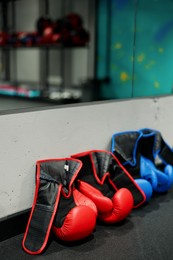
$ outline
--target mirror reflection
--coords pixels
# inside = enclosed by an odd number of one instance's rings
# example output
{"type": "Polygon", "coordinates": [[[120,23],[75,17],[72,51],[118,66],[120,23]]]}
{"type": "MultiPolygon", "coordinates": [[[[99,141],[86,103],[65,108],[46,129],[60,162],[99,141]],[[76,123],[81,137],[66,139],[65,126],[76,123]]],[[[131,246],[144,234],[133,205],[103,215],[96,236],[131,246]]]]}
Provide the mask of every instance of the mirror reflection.
{"type": "Polygon", "coordinates": [[[101,0],[99,8],[99,38],[98,42],[105,38],[104,34],[108,36],[109,35],[105,32],[109,30],[110,39],[108,39],[108,46],[100,44],[98,44],[99,51],[98,76],[107,75],[110,77],[110,85],[106,84],[102,89],[102,94],[106,100],[108,98],[113,98],[117,99],[122,98],[128,98],[165,95],[172,95],[173,78],[172,69],[172,61],[173,21],[172,15],[173,11],[173,0],[116,0],[108,1],[101,0]],[[105,51],[107,47],[110,51],[105,51]],[[103,35],[103,30],[105,31],[103,35]]]}
{"type": "Polygon", "coordinates": [[[173,33],[173,21],[172,17],[173,5],[173,0],[82,0],[63,0],[59,1],[53,0],[0,0],[0,110],[16,109],[65,104],[88,102],[99,100],[133,98],[147,96],[172,95],[172,84],[173,76],[171,68],[173,62],[171,58],[173,33]]]}

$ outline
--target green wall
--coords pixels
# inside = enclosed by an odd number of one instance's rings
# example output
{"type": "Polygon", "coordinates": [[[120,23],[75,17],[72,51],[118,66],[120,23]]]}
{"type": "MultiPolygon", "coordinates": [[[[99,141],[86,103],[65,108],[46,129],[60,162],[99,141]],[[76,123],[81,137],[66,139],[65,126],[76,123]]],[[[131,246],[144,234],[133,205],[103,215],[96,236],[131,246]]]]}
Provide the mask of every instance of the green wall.
{"type": "Polygon", "coordinates": [[[145,96],[155,96],[167,94],[172,94],[173,80],[173,1],[169,0],[100,0],[98,15],[98,35],[97,76],[100,78],[109,76],[111,80],[110,84],[106,84],[102,86],[102,97],[106,99],[117,98],[127,98],[145,96]]]}

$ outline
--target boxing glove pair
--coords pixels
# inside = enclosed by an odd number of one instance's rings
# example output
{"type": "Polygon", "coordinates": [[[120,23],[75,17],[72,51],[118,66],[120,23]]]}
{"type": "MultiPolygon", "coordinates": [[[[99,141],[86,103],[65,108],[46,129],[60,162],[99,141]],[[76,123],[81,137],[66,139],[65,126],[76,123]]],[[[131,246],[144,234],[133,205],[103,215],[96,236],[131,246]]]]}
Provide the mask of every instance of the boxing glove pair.
{"type": "Polygon", "coordinates": [[[77,180],[77,187],[80,192],[85,195],[92,200],[95,204],[97,208],[98,212],[98,219],[106,223],[115,223],[120,221],[126,218],[130,213],[132,209],[140,206],[146,201],[146,197],[144,193],[124,167],[120,163],[117,159],[111,152],[103,150],[91,150],[73,155],[72,154],[72,158],[78,159],[82,162],[82,166],[79,172],[77,180]]]}
{"type": "Polygon", "coordinates": [[[152,186],[154,191],[160,193],[168,191],[172,186],[173,184],[173,153],[168,145],[164,140],[160,132],[152,129],[151,129],[146,128],[138,130],[142,132],[142,148],[141,150],[145,157],[147,168],[149,167],[148,171],[152,173],[150,178],[152,182],[152,186]]]}
{"type": "Polygon", "coordinates": [[[172,154],[170,149],[164,141],[159,131],[145,128],[138,131],[130,131],[117,133],[112,136],[112,145],[111,150],[115,156],[116,156],[132,176],[145,193],[148,201],[152,197],[153,191],[159,193],[165,192],[169,190],[172,186],[173,182],[173,167],[167,162],[171,159],[172,154]],[[157,162],[159,157],[159,164],[157,162]]]}

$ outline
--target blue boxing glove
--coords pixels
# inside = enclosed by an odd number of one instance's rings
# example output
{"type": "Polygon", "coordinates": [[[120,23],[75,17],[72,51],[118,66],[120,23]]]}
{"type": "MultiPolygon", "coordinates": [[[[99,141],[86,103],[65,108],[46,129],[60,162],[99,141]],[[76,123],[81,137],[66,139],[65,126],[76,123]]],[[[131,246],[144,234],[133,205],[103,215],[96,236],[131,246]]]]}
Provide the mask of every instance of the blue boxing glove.
{"type": "Polygon", "coordinates": [[[152,187],[154,191],[160,193],[167,192],[171,187],[173,183],[173,169],[171,165],[167,165],[164,170],[164,172],[156,168],[153,162],[146,158],[142,156],[141,155],[140,164],[140,170],[141,178],[148,180],[150,182],[152,187]]]}
{"type": "Polygon", "coordinates": [[[146,202],[148,202],[151,198],[153,194],[153,189],[149,181],[145,180],[146,179],[142,179],[138,178],[140,179],[135,179],[135,181],[141,189],[142,189],[146,196],[146,202]]]}

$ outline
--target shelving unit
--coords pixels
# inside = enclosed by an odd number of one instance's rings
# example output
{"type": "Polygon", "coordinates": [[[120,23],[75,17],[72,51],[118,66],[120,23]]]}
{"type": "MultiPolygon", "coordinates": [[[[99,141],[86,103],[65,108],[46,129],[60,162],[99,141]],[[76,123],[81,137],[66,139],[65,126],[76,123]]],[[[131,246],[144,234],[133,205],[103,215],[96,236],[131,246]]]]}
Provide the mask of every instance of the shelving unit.
{"type": "MultiPolygon", "coordinates": [[[[16,98],[30,98],[47,102],[64,103],[70,103],[86,101],[91,101],[92,97],[92,90],[88,89],[89,94],[86,95],[87,90],[82,87],[87,80],[95,77],[95,21],[96,1],[84,0],[85,1],[75,0],[63,0],[59,1],[53,0],[33,0],[29,1],[25,0],[0,0],[0,14],[1,12],[0,30],[9,34],[25,31],[27,32],[36,31],[36,22],[39,17],[44,16],[48,16],[53,20],[58,19],[71,12],[80,14],[84,22],[84,26],[89,33],[90,37],[89,45],[83,46],[64,46],[60,44],[39,44],[27,47],[23,45],[17,46],[8,43],[0,46],[1,60],[0,80],[2,84],[8,84],[14,87],[15,92],[10,95],[16,98]],[[18,93],[21,88],[35,91],[36,94],[27,95],[25,91],[18,93]]],[[[9,94],[2,91],[0,93],[5,95],[9,94]]]]}

